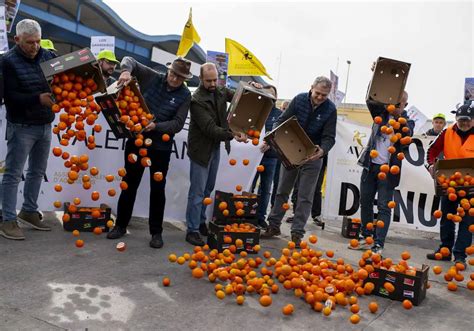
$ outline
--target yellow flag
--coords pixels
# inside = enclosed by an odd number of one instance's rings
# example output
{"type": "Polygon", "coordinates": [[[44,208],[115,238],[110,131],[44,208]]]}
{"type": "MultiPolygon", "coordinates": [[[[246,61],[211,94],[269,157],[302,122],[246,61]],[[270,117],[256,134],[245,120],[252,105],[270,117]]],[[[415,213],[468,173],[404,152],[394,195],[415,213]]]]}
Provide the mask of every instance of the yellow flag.
{"type": "Polygon", "coordinates": [[[198,44],[201,40],[200,36],[199,35],[195,29],[192,22],[192,9],[191,7],[188,20],[183,30],[182,36],[180,42],[176,55],[179,56],[185,57],[189,51],[192,47],[194,43],[198,44]]]}
{"type": "Polygon", "coordinates": [[[266,69],[253,53],[237,42],[231,39],[227,38],[225,40],[225,49],[229,56],[228,71],[228,76],[266,76],[272,79],[266,71],[266,69]]]}

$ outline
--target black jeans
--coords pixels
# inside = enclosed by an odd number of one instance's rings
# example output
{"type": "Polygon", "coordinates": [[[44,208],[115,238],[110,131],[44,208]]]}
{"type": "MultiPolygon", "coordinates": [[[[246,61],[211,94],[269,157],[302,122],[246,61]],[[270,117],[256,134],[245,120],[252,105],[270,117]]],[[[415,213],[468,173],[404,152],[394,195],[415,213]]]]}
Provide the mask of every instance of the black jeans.
{"type": "MultiPolygon", "coordinates": [[[[327,154],[323,159],[323,163],[318,178],[316,189],[314,194],[312,207],[311,212],[311,217],[314,218],[321,215],[322,205],[322,186],[327,165],[327,154]]],[[[298,187],[298,180],[297,180],[292,193],[291,200],[295,207],[297,203],[298,187]]]]}
{"type": "Polygon", "coordinates": [[[441,199],[441,209],[443,213],[440,223],[440,235],[441,243],[440,247],[447,247],[453,254],[455,259],[460,259],[465,260],[466,256],[465,249],[472,244],[472,233],[469,232],[469,225],[473,224],[474,217],[469,216],[468,210],[460,223],[459,223],[457,237],[455,241],[455,230],[456,226],[454,222],[446,218],[448,213],[456,214],[459,201],[451,201],[444,195],[441,199]]]}
{"type": "MultiPolygon", "coordinates": [[[[168,171],[170,159],[171,151],[165,151],[148,149],[148,156],[152,163],[150,167],[150,190],[149,213],[149,230],[151,235],[157,234],[161,234],[163,230],[162,226],[164,214],[164,209],[166,200],[165,195],[166,176],[168,171]],[[163,176],[163,180],[158,182],[153,179],[154,172],[162,172],[163,176]]],[[[118,200],[116,224],[123,228],[127,227],[131,219],[138,188],[140,184],[145,168],[141,164],[139,160],[135,163],[128,162],[127,158],[130,152],[138,155],[139,148],[134,145],[134,139],[129,139],[126,144],[125,153],[125,168],[127,173],[123,179],[128,185],[128,189],[122,191],[118,200]]]]}

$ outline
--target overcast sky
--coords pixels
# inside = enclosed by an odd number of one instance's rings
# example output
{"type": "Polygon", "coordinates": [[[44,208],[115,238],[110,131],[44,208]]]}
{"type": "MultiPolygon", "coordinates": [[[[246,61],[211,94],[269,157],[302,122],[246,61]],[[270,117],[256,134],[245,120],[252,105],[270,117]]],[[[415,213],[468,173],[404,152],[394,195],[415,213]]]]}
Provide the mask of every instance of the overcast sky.
{"type": "Polygon", "coordinates": [[[463,100],[464,77],[474,77],[473,28],[474,7],[472,1],[446,1],[442,2],[420,1],[315,1],[308,2],[270,1],[209,2],[199,1],[128,1],[106,0],[107,4],[133,28],[149,35],[180,34],[187,19],[189,8],[193,7],[193,22],[201,38],[200,46],[205,50],[225,51],[224,38],[228,37],[242,44],[255,54],[266,67],[278,89],[280,98],[291,98],[298,93],[308,90],[315,77],[319,75],[329,75],[329,70],[337,71],[340,78],[339,89],[344,92],[348,66],[346,60],[352,61],[350,71],[346,102],[363,103],[368,83],[371,77],[370,65],[379,55],[412,63],[407,85],[410,105],[415,105],[428,116],[440,112],[448,113],[457,103],[463,100]]]}

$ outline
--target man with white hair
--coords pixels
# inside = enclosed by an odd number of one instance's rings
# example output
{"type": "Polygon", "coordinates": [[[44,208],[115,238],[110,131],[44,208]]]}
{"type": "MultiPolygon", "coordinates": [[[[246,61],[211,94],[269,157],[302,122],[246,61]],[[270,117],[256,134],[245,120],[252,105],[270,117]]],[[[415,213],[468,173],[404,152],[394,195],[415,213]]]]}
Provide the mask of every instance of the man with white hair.
{"type": "Polygon", "coordinates": [[[40,68],[40,63],[56,57],[54,53],[40,47],[41,35],[41,28],[37,21],[29,19],[24,19],[17,24],[14,38],[16,45],[4,55],[3,60],[2,72],[7,82],[4,89],[7,125],[6,131],[7,145],[6,165],[3,177],[3,221],[0,226],[0,234],[6,238],[17,240],[25,239],[22,229],[18,225],[17,220],[27,224],[37,230],[47,231],[51,228],[42,223],[42,216],[38,211],[37,199],[46,170],[51,141],[51,123],[54,119],[54,114],[51,109],[53,102],[48,84],[40,68]],[[28,166],[23,191],[24,201],[20,212],[17,217],[16,210],[18,187],[27,158],[28,166]]]}
{"type": "MultiPolygon", "coordinates": [[[[291,229],[291,238],[298,249],[305,232],[305,225],[310,214],[317,182],[323,162],[323,158],[335,144],[337,113],[335,104],[328,98],[332,85],[331,81],[324,76],[316,77],[309,92],[298,94],[291,102],[287,109],[274,124],[274,129],[292,116],[296,116],[298,122],[312,141],[318,148],[314,154],[309,157],[307,162],[298,168],[289,170],[280,166],[280,176],[274,205],[268,218],[269,225],[267,229],[260,237],[265,238],[270,238],[281,234],[280,230],[281,222],[285,214],[283,204],[287,202],[298,175],[298,202],[294,211],[294,219],[291,229]]],[[[265,143],[263,150],[270,148],[265,143]]]]}

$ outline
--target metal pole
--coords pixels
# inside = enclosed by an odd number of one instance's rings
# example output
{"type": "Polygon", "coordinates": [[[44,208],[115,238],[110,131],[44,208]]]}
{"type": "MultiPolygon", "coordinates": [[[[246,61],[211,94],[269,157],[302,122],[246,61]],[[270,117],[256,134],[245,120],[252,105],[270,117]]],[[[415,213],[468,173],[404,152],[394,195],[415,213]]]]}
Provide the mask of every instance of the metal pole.
{"type": "Polygon", "coordinates": [[[343,93],[345,93],[343,101],[344,104],[345,102],[347,97],[347,93],[348,87],[349,75],[351,62],[352,61],[348,60],[346,61],[348,65],[346,81],[345,92],[343,93]]]}

